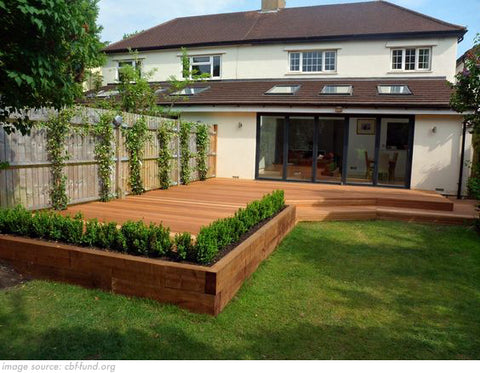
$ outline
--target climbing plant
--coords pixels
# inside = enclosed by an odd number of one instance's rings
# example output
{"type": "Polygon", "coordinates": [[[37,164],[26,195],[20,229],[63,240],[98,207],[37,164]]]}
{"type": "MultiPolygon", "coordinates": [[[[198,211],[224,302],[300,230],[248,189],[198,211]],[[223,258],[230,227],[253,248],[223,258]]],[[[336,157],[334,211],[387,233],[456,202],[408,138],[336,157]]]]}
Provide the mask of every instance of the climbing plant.
{"type": "Polygon", "coordinates": [[[180,165],[180,182],[185,185],[188,185],[191,181],[191,177],[192,169],[190,165],[190,161],[192,157],[189,144],[190,142],[190,135],[192,128],[193,124],[189,122],[185,122],[181,121],[180,124],[180,129],[179,133],[180,139],[180,152],[181,156],[180,165]]]}
{"type": "Polygon", "coordinates": [[[202,181],[206,180],[208,171],[208,156],[209,134],[209,129],[207,125],[200,123],[196,125],[196,146],[197,150],[196,157],[197,167],[199,178],[202,181]]]}
{"type": "Polygon", "coordinates": [[[115,113],[111,111],[107,111],[100,114],[99,122],[92,127],[94,135],[96,136],[96,141],[94,151],[96,159],[98,163],[98,175],[100,183],[100,200],[104,202],[110,201],[113,197],[111,190],[112,188],[112,175],[114,164],[114,159],[115,151],[113,146],[114,142],[114,134],[113,121],[115,113]]]}
{"type": "Polygon", "coordinates": [[[161,189],[168,189],[171,184],[171,180],[172,162],[173,156],[172,151],[170,145],[174,135],[173,130],[174,122],[168,121],[159,127],[157,131],[157,137],[159,145],[158,163],[159,171],[159,177],[160,185],[161,189]]]}
{"type": "Polygon", "coordinates": [[[66,210],[68,202],[68,197],[66,193],[66,187],[67,177],[64,173],[65,163],[70,158],[65,146],[67,138],[70,134],[71,126],[71,121],[75,114],[73,109],[60,110],[57,115],[52,115],[47,122],[41,124],[46,130],[46,136],[47,140],[46,145],[49,161],[51,162],[50,171],[51,175],[50,198],[52,207],[56,210],[66,210]]]}
{"type": "Polygon", "coordinates": [[[137,195],[144,193],[145,191],[141,175],[141,167],[142,163],[141,161],[143,154],[143,149],[147,141],[149,141],[151,137],[148,131],[148,127],[144,115],[134,123],[132,127],[124,129],[125,144],[129,157],[129,166],[130,172],[129,183],[131,188],[132,194],[137,195]]]}

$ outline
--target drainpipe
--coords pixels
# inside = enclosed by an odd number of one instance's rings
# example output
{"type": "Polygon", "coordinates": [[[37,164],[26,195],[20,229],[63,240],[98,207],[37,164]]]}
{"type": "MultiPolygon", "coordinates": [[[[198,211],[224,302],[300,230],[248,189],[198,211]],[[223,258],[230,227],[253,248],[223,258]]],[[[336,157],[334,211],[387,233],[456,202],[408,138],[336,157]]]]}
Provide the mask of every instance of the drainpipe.
{"type": "Polygon", "coordinates": [[[463,178],[463,174],[465,158],[466,135],[467,129],[467,124],[465,120],[463,123],[462,139],[461,152],[460,166],[459,179],[458,186],[457,199],[462,199],[463,178]]]}

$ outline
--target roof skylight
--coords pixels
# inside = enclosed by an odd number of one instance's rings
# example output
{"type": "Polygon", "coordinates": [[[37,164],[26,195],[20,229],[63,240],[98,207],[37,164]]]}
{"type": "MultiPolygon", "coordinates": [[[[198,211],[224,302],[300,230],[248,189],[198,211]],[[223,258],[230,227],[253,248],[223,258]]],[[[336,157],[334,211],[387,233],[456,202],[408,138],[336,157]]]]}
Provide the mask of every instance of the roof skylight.
{"type": "Polygon", "coordinates": [[[198,94],[204,91],[209,89],[211,87],[188,87],[179,91],[172,93],[172,95],[177,96],[193,96],[198,94]]]}
{"type": "Polygon", "coordinates": [[[352,95],[353,93],[353,86],[351,85],[328,85],[324,86],[321,92],[321,95],[352,95]]]}
{"type": "Polygon", "coordinates": [[[97,93],[96,97],[101,98],[107,98],[118,95],[119,93],[119,91],[117,90],[102,90],[97,93]]]}
{"type": "Polygon", "coordinates": [[[382,95],[411,95],[412,93],[408,86],[406,85],[378,85],[378,93],[382,95]]]}
{"type": "Polygon", "coordinates": [[[299,90],[301,86],[299,85],[276,85],[266,92],[264,93],[267,95],[293,95],[299,90]]]}

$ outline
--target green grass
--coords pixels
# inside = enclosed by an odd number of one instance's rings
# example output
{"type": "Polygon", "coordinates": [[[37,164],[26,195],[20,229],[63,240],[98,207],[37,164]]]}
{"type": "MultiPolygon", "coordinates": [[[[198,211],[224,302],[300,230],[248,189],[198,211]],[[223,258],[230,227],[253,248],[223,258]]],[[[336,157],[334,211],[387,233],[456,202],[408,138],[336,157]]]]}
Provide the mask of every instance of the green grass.
{"type": "Polygon", "coordinates": [[[447,227],[386,222],[359,222],[355,223],[301,223],[284,241],[279,249],[260,268],[218,318],[192,314],[174,306],[162,305],[149,300],[133,299],[56,283],[36,281],[0,293],[0,359],[480,359],[480,237],[474,231],[461,227],[447,227]]]}

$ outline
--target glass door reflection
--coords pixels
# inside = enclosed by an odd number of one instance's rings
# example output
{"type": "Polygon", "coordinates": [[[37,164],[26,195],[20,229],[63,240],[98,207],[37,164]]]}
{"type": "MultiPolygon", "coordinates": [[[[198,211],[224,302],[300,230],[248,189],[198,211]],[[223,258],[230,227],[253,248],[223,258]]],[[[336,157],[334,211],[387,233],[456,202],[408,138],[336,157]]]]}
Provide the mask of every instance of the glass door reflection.
{"type": "Polygon", "coordinates": [[[313,147],[315,135],[315,121],[314,117],[289,117],[288,145],[287,180],[304,181],[312,181],[313,175],[313,147]]]}

